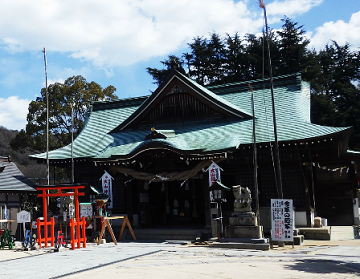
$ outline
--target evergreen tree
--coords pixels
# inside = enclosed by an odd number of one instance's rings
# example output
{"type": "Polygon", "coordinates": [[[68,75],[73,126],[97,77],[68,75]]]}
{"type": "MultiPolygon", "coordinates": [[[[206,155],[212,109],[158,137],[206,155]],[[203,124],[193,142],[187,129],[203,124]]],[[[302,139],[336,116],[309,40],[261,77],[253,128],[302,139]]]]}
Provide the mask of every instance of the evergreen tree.
{"type": "Polygon", "coordinates": [[[167,59],[165,61],[161,61],[161,63],[166,67],[163,69],[159,70],[159,69],[147,67],[146,69],[148,73],[152,76],[155,81],[154,83],[158,85],[160,85],[164,80],[166,76],[169,72],[172,69],[176,69],[181,72],[185,74],[185,70],[183,69],[184,61],[177,57],[173,55],[169,55],[167,59]]]}
{"type": "Polygon", "coordinates": [[[277,31],[277,35],[279,36],[278,43],[278,53],[279,55],[277,71],[277,75],[282,75],[290,73],[294,73],[299,72],[304,70],[308,64],[308,52],[307,47],[310,42],[305,36],[305,31],[302,25],[299,27],[297,22],[293,22],[290,18],[286,17],[282,20],[284,23],[281,30],[277,31]]]}
{"type": "Polygon", "coordinates": [[[207,44],[208,44],[207,40],[201,37],[197,37],[193,39],[193,42],[188,44],[190,48],[191,52],[183,54],[187,61],[188,66],[189,76],[195,80],[198,83],[202,85],[208,84],[209,82],[207,75],[209,64],[210,57],[209,56],[207,44]]]}
{"type": "MultiPolygon", "coordinates": [[[[268,48],[266,47],[264,37],[258,37],[252,34],[246,34],[245,36],[246,46],[245,50],[246,58],[248,66],[247,73],[243,73],[243,80],[257,79],[269,76],[268,59],[268,55],[265,55],[265,50],[268,48]]],[[[270,37],[270,51],[273,52],[274,44],[271,39],[273,37],[270,37]]]]}
{"type": "Polygon", "coordinates": [[[351,52],[349,43],[341,47],[337,42],[333,41],[332,44],[327,44],[324,49],[319,52],[318,56],[318,60],[321,67],[321,72],[317,77],[312,80],[312,85],[314,89],[312,101],[314,109],[318,106],[324,107],[324,99],[328,104],[327,109],[313,113],[313,121],[318,124],[338,126],[354,126],[354,131],[349,144],[351,148],[360,149],[360,90],[359,86],[360,78],[360,52],[351,52]],[[331,106],[334,109],[330,110],[331,106]]]}
{"type": "Polygon", "coordinates": [[[224,83],[223,78],[224,74],[224,68],[226,57],[226,52],[224,43],[222,38],[216,33],[212,33],[209,41],[207,45],[207,50],[209,57],[208,66],[206,70],[207,76],[207,83],[214,85],[224,83]]]}

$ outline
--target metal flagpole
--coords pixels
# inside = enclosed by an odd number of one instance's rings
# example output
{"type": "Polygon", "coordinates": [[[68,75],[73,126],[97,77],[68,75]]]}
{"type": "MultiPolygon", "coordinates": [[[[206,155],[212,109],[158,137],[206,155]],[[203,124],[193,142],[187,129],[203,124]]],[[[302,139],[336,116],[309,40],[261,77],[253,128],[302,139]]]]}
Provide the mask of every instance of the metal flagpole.
{"type": "Polygon", "coordinates": [[[49,105],[48,94],[47,75],[47,66],[46,51],[44,46],[43,51],[44,55],[45,71],[45,81],[46,99],[46,152],[47,170],[47,185],[50,185],[49,164],[49,154],[48,156],[49,150],[49,105]]]}
{"type": "Polygon", "coordinates": [[[266,38],[268,50],[269,75],[270,79],[271,96],[272,104],[273,119],[274,133],[274,139],[275,161],[275,167],[276,171],[275,176],[275,181],[279,194],[279,199],[283,199],[282,179],[281,174],[280,158],[279,153],[277,134],[276,116],[275,111],[274,91],[273,86],[273,80],[272,67],[270,51],[268,28],[266,12],[265,3],[261,0],[259,0],[260,7],[264,10],[264,14],[266,31],[266,38]]]}

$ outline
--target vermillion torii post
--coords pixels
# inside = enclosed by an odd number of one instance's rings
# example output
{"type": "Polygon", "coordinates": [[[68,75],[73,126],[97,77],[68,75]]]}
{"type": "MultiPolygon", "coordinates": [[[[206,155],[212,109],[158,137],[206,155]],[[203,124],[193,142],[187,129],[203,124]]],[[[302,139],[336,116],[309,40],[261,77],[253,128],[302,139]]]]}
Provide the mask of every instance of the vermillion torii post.
{"type": "MultiPolygon", "coordinates": [[[[82,192],[79,192],[79,189],[84,189],[86,186],[58,186],[47,186],[37,187],[37,190],[41,190],[43,192],[40,194],[38,194],[38,197],[42,197],[43,201],[44,234],[44,238],[41,238],[40,229],[38,226],[38,241],[40,248],[42,240],[44,240],[46,248],[48,245],[48,227],[49,223],[47,220],[47,197],[74,196],[75,204],[76,229],[77,233],[77,247],[80,248],[80,243],[83,239],[83,246],[86,247],[86,238],[84,235],[81,239],[80,234],[81,233],[80,226],[80,221],[79,202],[78,197],[86,195],[82,192]],[[62,193],[62,189],[63,190],[73,191],[73,193],[71,192],[62,193]],[[50,190],[58,191],[55,193],[50,193],[49,194],[50,190]]],[[[49,222],[52,224],[51,235],[50,239],[53,246],[54,233],[53,222],[49,222]]],[[[72,239],[72,247],[74,250],[74,244],[72,239]]],[[[41,223],[38,221],[39,225],[41,223]]]]}

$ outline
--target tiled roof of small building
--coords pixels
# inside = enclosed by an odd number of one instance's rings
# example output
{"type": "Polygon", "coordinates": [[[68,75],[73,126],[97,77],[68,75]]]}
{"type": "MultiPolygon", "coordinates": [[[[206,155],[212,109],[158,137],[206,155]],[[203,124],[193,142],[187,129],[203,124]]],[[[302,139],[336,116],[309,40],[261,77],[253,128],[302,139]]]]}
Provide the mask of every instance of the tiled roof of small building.
{"type": "Polygon", "coordinates": [[[4,166],[4,170],[0,174],[0,192],[36,192],[36,190],[33,183],[25,177],[14,163],[10,161],[8,157],[0,156],[0,165],[4,166]]]}
{"type": "MultiPolygon", "coordinates": [[[[115,129],[135,113],[144,101],[145,103],[148,97],[141,97],[114,101],[98,102],[93,104],[91,114],[83,130],[74,142],[73,158],[81,158],[88,157],[101,160],[115,156],[127,156],[134,155],[141,149],[157,146],[189,154],[195,154],[219,151],[234,150],[240,146],[253,143],[252,127],[253,123],[252,118],[226,118],[199,120],[194,120],[183,122],[154,123],[156,130],[175,130],[175,136],[164,139],[152,139],[145,141],[145,137],[150,133],[150,127],[146,126],[133,129],[115,129]]],[[[274,78],[274,90],[276,113],[278,141],[296,141],[328,136],[342,132],[349,129],[349,127],[331,127],[318,125],[310,123],[310,87],[308,83],[301,80],[301,74],[296,74],[274,78]]],[[[271,99],[269,84],[268,80],[258,80],[228,84],[204,88],[185,76],[177,72],[176,74],[180,80],[208,97],[215,103],[220,105],[248,115],[252,111],[251,94],[249,90],[249,83],[252,87],[254,98],[256,137],[257,143],[264,143],[274,141],[271,99]]],[[[71,158],[71,145],[49,152],[49,160],[62,160],[71,158]]],[[[34,158],[45,159],[45,153],[31,156],[34,158]]]]}

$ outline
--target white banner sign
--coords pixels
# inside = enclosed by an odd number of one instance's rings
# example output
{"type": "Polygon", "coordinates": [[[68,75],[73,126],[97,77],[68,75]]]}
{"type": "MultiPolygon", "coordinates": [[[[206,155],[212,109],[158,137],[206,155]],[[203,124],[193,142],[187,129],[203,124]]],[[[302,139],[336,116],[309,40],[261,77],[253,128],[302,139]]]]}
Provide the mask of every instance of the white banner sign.
{"type": "Polygon", "coordinates": [[[105,172],[101,178],[99,179],[102,180],[102,187],[103,193],[109,195],[110,201],[108,205],[108,208],[113,208],[113,202],[112,185],[112,180],[114,179],[106,170],[105,172]]]}
{"type": "Polygon", "coordinates": [[[221,182],[221,173],[220,171],[222,170],[217,164],[213,162],[209,167],[207,170],[209,173],[209,187],[211,187],[214,182],[217,181],[221,182]]]}
{"type": "Polygon", "coordinates": [[[281,241],[293,241],[293,203],[292,199],[271,199],[271,210],[272,232],[272,240],[281,241]]]}

